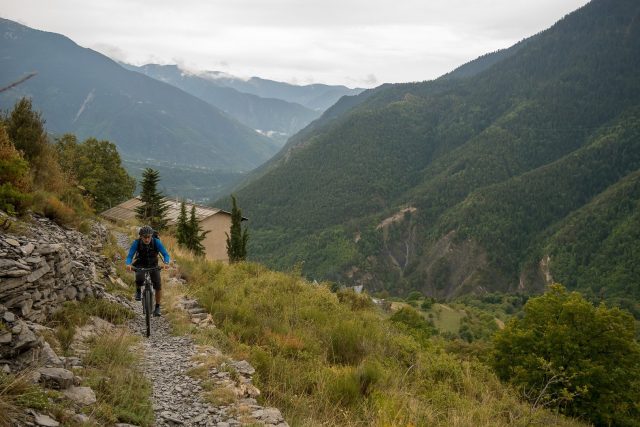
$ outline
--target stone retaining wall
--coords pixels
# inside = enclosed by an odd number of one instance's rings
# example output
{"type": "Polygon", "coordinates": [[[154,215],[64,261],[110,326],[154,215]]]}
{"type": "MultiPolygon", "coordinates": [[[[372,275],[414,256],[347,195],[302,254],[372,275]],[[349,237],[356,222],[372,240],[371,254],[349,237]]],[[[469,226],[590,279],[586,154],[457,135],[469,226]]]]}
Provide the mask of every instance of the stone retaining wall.
{"type": "Polygon", "coordinates": [[[94,223],[88,236],[74,230],[65,229],[45,218],[35,217],[31,225],[26,225],[16,233],[10,233],[0,230],[0,359],[15,357],[17,353],[28,350],[31,343],[37,346],[39,340],[24,340],[31,337],[27,332],[27,325],[44,323],[50,315],[58,309],[63,302],[70,300],[81,300],[89,296],[100,296],[104,291],[104,287],[98,283],[99,271],[104,271],[109,268],[108,260],[94,252],[101,248],[108,235],[107,229],[99,223],[94,223]],[[25,326],[16,327],[16,323],[25,326]]]}

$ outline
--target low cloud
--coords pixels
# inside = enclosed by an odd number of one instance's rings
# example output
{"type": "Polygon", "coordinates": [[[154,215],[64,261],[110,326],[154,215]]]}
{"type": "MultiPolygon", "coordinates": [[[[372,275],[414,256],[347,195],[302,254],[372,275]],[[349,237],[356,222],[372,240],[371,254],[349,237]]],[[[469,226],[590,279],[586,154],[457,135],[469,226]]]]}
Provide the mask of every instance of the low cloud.
{"type": "MultiPolygon", "coordinates": [[[[180,3],[170,0],[158,0],[151,5],[144,0],[113,0],[109,2],[81,2],[77,0],[56,0],[56,8],[47,0],[3,0],[3,15],[38,29],[61,33],[83,46],[89,46],[117,60],[139,65],[151,62],[162,64],[178,63],[185,72],[219,71],[237,76],[256,76],[280,81],[315,82],[373,87],[383,82],[421,81],[435,78],[483,54],[507,47],[548,27],[576,8],[586,4],[589,0],[476,0],[451,0],[443,1],[405,0],[398,2],[378,2],[373,8],[369,0],[330,0],[301,2],[297,0],[241,0],[222,2],[199,0],[180,3]]],[[[222,78],[221,74],[213,73],[209,78],[222,78]]]]}

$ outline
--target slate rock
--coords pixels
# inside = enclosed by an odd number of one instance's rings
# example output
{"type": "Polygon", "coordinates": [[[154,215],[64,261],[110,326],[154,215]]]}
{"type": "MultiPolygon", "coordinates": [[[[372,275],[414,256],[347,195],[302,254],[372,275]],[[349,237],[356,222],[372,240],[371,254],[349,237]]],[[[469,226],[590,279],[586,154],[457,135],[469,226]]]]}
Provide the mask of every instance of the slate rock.
{"type": "Polygon", "coordinates": [[[35,417],[35,423],[40,426],[51,427],[57,427],[61,424],[60,423],[47,415],[40,414],[36,414],[35,417]]]}
{"type": "Polygon", "coordinates": [[[77,387],[73,386],[63,391],[63,394],[68,398],[79,404],[84,405],[91,405],[96,403],[96,396],[93,390],[89,387],[77,387]]]}
{"type": "Polygon", "coordinates": [[[59,389],[67,389],[73,385],[74,378],[74,374],[70,371],[66,369],[62,368],[42,368],[37,371],[42,375],[40,381],[44,383],[48,387],[59,389]]]}

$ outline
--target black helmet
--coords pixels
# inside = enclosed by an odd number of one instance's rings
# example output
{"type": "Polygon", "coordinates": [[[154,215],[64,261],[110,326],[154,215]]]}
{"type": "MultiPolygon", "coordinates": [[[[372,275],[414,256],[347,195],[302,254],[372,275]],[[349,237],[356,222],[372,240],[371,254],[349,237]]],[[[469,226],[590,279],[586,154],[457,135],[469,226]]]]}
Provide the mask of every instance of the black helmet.
{"type": "Polygon", "coordinates": [[[148,225],[143,225],[139,230],[139,235],[142,236],[150,236],[152,235],[154,231],[152,227],[148,225]]]}

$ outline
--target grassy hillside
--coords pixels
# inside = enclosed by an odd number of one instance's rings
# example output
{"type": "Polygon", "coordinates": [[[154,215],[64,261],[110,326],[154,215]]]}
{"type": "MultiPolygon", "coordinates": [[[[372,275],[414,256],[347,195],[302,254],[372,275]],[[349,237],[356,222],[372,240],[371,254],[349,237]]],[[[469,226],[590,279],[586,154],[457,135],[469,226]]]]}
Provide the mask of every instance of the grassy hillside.
{"type": "Polygon", "coordinates": [[[218,328],[195,332],[200,339],[232,351],[239,358],[247,358],[257,369],[254,379],[266,403],[280,408],[290,425],[303,426],[336,425],[350,426],[427,425],[524,425],[537,422],[556,425],[579,425],[574,421],[561,418],[521,401],[514,391],[500,383],[488,367],[475,359],[463,360],[445,351],[442,340],[430,338],[430,329],[424,319],[416,321],[410,316],[391,316],[372,304],[368,297],[347,291],[331,292],[326,284],[314,285],[301,278],[298,272],[276,273],[256,264],[243,263],[230,266],[182,259],[181,268],[190,285],[190,290],[213,316],[218,328]]]}

